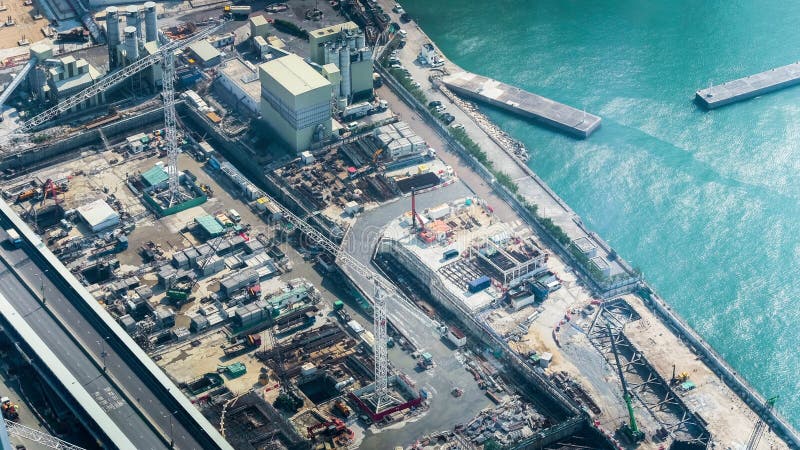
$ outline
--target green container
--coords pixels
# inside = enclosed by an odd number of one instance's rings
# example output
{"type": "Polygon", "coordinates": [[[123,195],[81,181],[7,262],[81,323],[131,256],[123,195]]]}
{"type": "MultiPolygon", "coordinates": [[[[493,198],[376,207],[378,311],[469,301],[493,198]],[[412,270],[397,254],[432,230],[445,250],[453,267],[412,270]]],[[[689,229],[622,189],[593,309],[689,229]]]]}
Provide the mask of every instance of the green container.
{"type": "Polygon", "coordinates": [[[226,370],[231,378],[237,378],[245,374],[247,370],[245,364],[238,362],[227,366],[226,370]]]}

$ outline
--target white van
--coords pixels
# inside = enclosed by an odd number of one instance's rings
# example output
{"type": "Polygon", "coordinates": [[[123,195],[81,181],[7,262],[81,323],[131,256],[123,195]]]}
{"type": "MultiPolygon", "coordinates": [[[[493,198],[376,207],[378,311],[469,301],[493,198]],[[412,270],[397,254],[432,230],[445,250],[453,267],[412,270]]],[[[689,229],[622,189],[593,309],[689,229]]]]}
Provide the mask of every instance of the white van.
{"type": "Polygon", "coordinates": [[[233,222],[238,223],[241,221],[241,217],[239,213],[234,209],[229,209],[228,214],[230,218],[233,222]]]}

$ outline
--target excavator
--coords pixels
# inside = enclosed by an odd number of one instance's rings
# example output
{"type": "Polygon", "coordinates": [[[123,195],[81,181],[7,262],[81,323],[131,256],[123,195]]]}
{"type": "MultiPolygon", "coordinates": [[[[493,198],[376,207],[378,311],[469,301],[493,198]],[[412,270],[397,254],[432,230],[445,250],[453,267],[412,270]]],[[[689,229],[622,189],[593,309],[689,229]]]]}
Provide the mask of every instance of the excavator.
{"type": "Polygon", "coordinates": [[[632,402],[632,397],[629,391],[624,375],[618,352],[616,347],[616,343],[610,326],[607,322],[606,325],[611,342],[616,365],[623,389],[623,397],[628,411],[629,419],[628,423],[623,423],[618,431],[629,440],[632,444],[636,445],[645,439],[645,433],[639,429],[634,413],[632,402]]]}
{"type": "Polygon", "coordinates": [[[374,152],[372,156],[372,163],[373,165],[377,165],[380,155],[382,154],[384,150],[383,148],[380,148],[374,152]]]}
{"type": "Polygon", "coordinates": [[[321,430],[326,435],[332,437],[337,444],[345,444],[345,445],[353,440],[353,431],[347,427],[347,426],[343,420],[336,418],[332,418],[332,420],[316,424],[307,428],[308,438],[313,441],[321,430]]]}

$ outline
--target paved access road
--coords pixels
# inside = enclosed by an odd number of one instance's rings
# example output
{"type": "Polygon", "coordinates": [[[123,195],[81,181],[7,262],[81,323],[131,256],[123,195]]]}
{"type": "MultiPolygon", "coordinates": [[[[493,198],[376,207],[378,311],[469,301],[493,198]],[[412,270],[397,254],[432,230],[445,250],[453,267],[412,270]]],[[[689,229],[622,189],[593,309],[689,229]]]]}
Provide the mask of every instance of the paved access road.
{"type": "Polygon", "coordinates": [[[200,449],[202,445],[182,424],[179,417],[173,417],[168,407],[145,383],[115,349],[119,344],[112,338],[102,336],[78,309],[84,301],[75,294],[68,300],[64,293],[73,293],[72,289],[47,273],[42,277],[42,268],[47,266],[40,260],[35,262],[31,257],[37,258],[38,253],[24,244],[22,249],[0,248],[0,292],[12,305],[69,370],[138,449],[164,449],[170,447],[137,411],[140,407],[158,427],[164,437],[172,436],[177,449],[200,449]],[[42,306],[38,295],[34,295],[28,287],[43,291],[46,301],[45,310],[42,306]],[[111,381],[115,381],[128,393],[130,400],[111,381]],[[106,372],[101,368],[105,360],[106,372]]]}

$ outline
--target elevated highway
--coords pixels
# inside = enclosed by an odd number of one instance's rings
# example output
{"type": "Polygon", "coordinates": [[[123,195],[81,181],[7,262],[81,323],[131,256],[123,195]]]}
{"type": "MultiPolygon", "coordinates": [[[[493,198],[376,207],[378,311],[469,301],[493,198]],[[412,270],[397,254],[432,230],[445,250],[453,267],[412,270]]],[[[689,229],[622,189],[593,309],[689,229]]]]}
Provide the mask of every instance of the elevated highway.
{"type": "Polygon", "coordinates": [[[14,226],[23,238],[22,244],[16,247],[5,243],[0,247],[0,326],[40,375],[51,386],[104,447],[126,449],[233,449],[167,377],[117,324],[6,203],[0,201],[0,221],[4,229],[14,226]]]}

